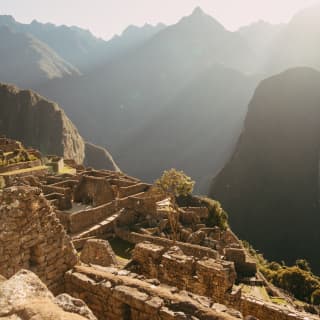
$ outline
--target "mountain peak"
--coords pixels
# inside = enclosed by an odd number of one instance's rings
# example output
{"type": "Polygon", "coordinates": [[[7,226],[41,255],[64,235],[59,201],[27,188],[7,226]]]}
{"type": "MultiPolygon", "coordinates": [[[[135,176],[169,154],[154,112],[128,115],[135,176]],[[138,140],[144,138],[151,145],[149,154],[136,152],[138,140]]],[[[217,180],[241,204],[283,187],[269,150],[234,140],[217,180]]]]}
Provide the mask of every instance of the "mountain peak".
{"type": "Polygon", "coordinates": [[[225,29],[223,25],[210,15],[204,12],[201,7],[197,6],[193,11],[191,15],[183,17],[179,22],[183,25],[189,25],[189,27],[193,28],[196,26],[200,27],[198,28],[203,28],[205,24],[208,27],[214,27],[221,30],[225,29]]]}
{"type": "Polygon", "coordinates": [[[205,13],[200,6],[199,6],[195,7],[195,8],[192,13],[191,16],[201,16],[205,15],[205,13]]]}
{"type": "Polygon", "coordinates": [[[11,25],[16,23],[16,21],[13,16],[9,15],[0,15],[0,23],[3,25],[11,25]]]}

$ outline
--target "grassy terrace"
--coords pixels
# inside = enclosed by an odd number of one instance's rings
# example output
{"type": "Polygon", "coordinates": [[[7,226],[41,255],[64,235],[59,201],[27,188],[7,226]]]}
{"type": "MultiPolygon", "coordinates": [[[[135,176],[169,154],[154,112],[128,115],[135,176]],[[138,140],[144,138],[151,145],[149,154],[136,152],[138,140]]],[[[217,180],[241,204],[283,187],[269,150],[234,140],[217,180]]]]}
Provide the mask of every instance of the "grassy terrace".
{"type": "Polygon", "coordinates": [[[37,166],[35,167],[22,169],[18,170],[14,170],[6,172],[0,174],[0,176],[5,176],[18,175],[30,172],[38,171],[48,169],[48,168],[49,167],[41,165],[43,166],[37,166]]]}
{"type": "Polygon", "coordinates": [[[59,174],[76,174],[76,169],[69,167],[71,166],[65,165],[64,164],[64,168],[60,171],[59,170],[59,174]]]}
{"type": "Polygon", "coordinates": [[[261,286],[254,286],[244,285],[243,288],[243,292],[247,294],[262,300],[267,301],[271,301],[269,296],[267,292],[265,287],[261,286]]]}

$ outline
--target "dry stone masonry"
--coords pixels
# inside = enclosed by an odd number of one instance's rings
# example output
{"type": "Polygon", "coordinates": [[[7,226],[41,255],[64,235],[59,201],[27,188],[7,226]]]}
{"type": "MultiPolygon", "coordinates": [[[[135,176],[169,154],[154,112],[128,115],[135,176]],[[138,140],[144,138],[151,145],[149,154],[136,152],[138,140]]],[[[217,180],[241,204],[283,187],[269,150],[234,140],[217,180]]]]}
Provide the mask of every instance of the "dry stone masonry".
{"type": "Polygon", "coordinates": [[[83,263],[90,264],[94,264],[107,267],[112,266],[112,265],[117,266],[118,263],[115,255],[108,241],[100,239],[90,239],[86,241],[81,254],[80,258],[83,263]]]}
{"type": "Polygon", "coordinates": [[[69,237],[48,202],[41,193],[41,190],[36,188],[18,186],[20,187],[11,187],[0,191],[0,274],[8,278],[12,276],[21,269],[29,269],[36,273],[43,282],[54,292],[59,292],[63,290],[63,281],[64,273],[71,268],[77,263],[77,256],[69,237]]]}
{"type": "MultiPolygon", "coordinates": [[[[266,290],[267,299],[254,293],[269,287],[267,282],[258,273],[255,261],[250,257],[239,240],[230,229],[223,230],[218,227],[208,227],[209,211],[206,206],[180,207],[164,194],[153,187],[121,172],[87,169],[69,160],[63,162],[73,169],[65,173],[58,167],[62,165],[61,158],[51,157],[58,169],[34,174],[27,171],[17,175],[10,168],[6,168],[7,178],[0,188],[0,275],[9,278],[22,269],[32,270],[55,294],[65,292],[71,296],[57,296],[55,303],[64,307],[67,312],[74,310],[91,320],[90,312],[79,310],[85,307],[79,298],[85,302],[99,320],[110,319],[156,320],[191,319],[221,320],[244,319],[275,320],[314,320],[320,317],[300,311],[283,295],[284,305],[273,304],[266,290]],[[130,259],[127,251],[135,246],[130,259]]],[[[18,143],[2,141],[9,149],[16,148],[18,143]]],[[[0,276],[0,288],[4,280],[0,276]]]]}

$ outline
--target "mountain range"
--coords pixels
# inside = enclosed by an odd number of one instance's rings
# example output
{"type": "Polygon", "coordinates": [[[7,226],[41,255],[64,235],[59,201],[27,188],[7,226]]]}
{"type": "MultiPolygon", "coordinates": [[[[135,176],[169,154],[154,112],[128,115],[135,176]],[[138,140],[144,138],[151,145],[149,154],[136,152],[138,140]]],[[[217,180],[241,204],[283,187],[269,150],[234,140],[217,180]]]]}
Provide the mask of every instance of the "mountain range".
{"type": "MultiPolygon", "coordinates": [[[[289,24],[274,25],[261,21],[232,32],[226,29],[216,20],[197,7],[192,13],[171,26],[160,24],[156,26],[146,25],[142,27],[129,26],[122,34],[107,41],[97,38],[88,31],[75,27],[57,26],[34,21],[30,24],[19,23],[10,16],[0,16],[0,23],[14,33],[32,37],[54,52],[59,61],[66,61],[72,69],[44,77],[38,77],[38,81],[28,81],[29,72],[19,72],[18,77],[3,76],[0,80],[15,83],[23,87],[31,87],[40,93],[64,106],[65,111],[86,139],[109,149],[123,170],[152,182],[165,169],[176,167],[183,169],[197,181],[196,190],[202,193],[207,192],[210,180],[221,169],[231,153],[242,128],[249,101],[259,81],[296,63],[281,59],[281,53],[286,57],[287,51],[285,47],[291,42],[298,47],[304,47],[302,36],[295,41],[290,40],[296,32],[310,28],[304,22],[309,10],[297,14],[289,24]],[[22,81],[24,74],[27,81],[22,81]]],[[[317,68],[317,59],[307,60],[303,51],[291,50],[297,53],[302,64],[317,68]]],[[[310,32],[310,44],[315,46],[310,52],[316,51],[316,32],[310,32]]],[[[311,25],[317,26],[317,21],[310,20],[311,25]]]]}
{"type": "MultiPolygon", "coordinates": [[[[38,91],[63,105],[67,113],[78,127],[86,138],[109,148],[123,170],[142,177],[151,182],[163,170],[174,166],[188,170],[188,174],[195,177],[203,177],[204,168],[212,167],[204,180],[209,180],[210,174],[223,164],[223,159],[228,156],[237,137],[246,112],[246,107],[256,83],[253,79],[258,78],[244,75],[250,70],[250,62],[256,58],[247,43],[239,34],[227,31],[220,23],[197,7],[191,16],[182,18],[179,22],[160,31],[148,41],[114,60],[80,77],[75,77],[52,81],[37,88],[38,91]],[[209,139],[213,135],[209,124],[203,127],[202,122],[208,119],[208,115],[214,115],[222,121],[229,119],[233,127],[223,142],[218,139],[209,139]],[[219,80],[227,84],[233,71],[238,82],[240,77],[249,86],[241,85],[237,90],[230,90],[228,97],[221,95],[219,103],[215,105],[209,97],[211,91],[220,94],[219,80]],[[188,154],[202,154],[210,149],[221,155],[216,163],[210,164],[210,155],[204,163],[196,166],[185,166],[186,145],[190,149],[188,154]],[[189,129],[179,120],[180,116],[191,120],[195,114],[199,121],[192,123],[192,130],[201,131],[206,127],[208,131],[202,131],[204,136],[208,135],[209,144],[203,143],[201,147],[196,141],[189,141],[185,138],[189,129]],[[169,114],[171,119],[178,119],[177,126],[172,127],[170,136],[171,144],[175,146],[175,153],[169,152],[165,143],[159,135],[143,134],[144,128],[152,127],[160,134],[167,135],[165,122],[169,114]],[[184,93],[194,94],[193,105],[185,106],[184,93]],[[148,160],[151,156],[160,160],[167,157],[167,161],[159,166],[160,161],[148,160]],[[137,141],[132,145],[127,141],[137,141]],[[123,150],[127,151],[124,157],[123,150]],[[237,99],[240,103],[236,106],[237,99]]],[[[203,181],[197,180],[201,191],[205,190],[203,181]]]]}
{"type": "MultiPolygon", "coordinates": [[[[81,141],[80,156],[85,164],[101,168],[119,168],[132,175],[152,183],[165,169],[173,167],[183,170],[196,180],[196,192],[207,193],[221,201],[229,213],[232,226],[244,238],[275,260],[307,257],[317,269],[316,254],[309,243],[320,243],[314,227],[318,225],[317,183],[319,175],[316,156],[318,152],[317,111],[316,107],[319,63],[320,6],[314,6],[297,13],[287,24],[275,25],[262,21],[245,26],[234,32],[228,31],[222,24],[199,8],[173,25],[146,25],[142,27],[130,26],[121,34],[107,41],[96,37],[88,31],[77,27],[57,26],[34,21],[29,24],[18,23],[12,16],[0,16],[0,81],[14,83],[24,88],[31,88],[64,108],[63,115],[78,128],[76,141],[81,141]],[[266,226],[263,232],[256,226],[261,222],[266,226]]],[[[21,114],[15,109],[7,119],[8,110],[0,116],[12,126],[1,128],[21,140],[31,134],[34,122],[27,114],[21,114]],[[20,132],[11,131],[14,122],[21,123],[20,132]],[[22,118],[29,120],[24,125],[22,118]]],[[[48,112],[34,128],[42,128],[42,121],[46,124],[50,117],[48,112]]],[[[37,135],[23,143],[36,145],[37,135]]],[[[32,105],[33,93],[27,102],[32,105]]],[[[45,139],[50,143],[51,132],[45,139]]]]}
{"type": "Polygon", "coordinates": [[[120,55],[121,53],[134,47],[150,38],[166,26],[159,24],[156,26],[146,25],[140,28],[134,26],[130,26],[123,32],[121,36],[115,36],[108,42],[102,39],[95,37],[90,31],[82,29],[76,26],[68,27],[64,25],[59,26],[49,23],[41,23],[35,20],[28,24],[18,23],[12,16],[2,15],[0,18],[0,26],[5,26],[18,33],[23,33],[31,35],[39,41],[45,44],[49,47],[59,56],[63,59],[68,62],[81,72],[85,72],[95,67],[98,67],[101,63],[112,60],[116,55],[120,55]]]}
{"type": "Polygon", "coordinates": [[[30,34],[16,32],[5,26],[0,26],[0,55],[1,59],[0,70],[0,78],[2,81],[14,83],[20,86],[36,86],[50,79],[57,78],[61,79],[66,76],[74,75],[78,75],[79,71],[70,64],[64,60],[45,44],[30,34]]]}

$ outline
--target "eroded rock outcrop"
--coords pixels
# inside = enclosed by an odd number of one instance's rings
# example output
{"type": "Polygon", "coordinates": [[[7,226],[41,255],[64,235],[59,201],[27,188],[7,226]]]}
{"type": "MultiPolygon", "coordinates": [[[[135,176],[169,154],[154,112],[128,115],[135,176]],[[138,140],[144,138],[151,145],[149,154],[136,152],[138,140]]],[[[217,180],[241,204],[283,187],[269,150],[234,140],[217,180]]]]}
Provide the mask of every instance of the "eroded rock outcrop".
{"type": "Polygon", "coordinates": [[[92,320],[96,320],[96,318],[82,300],[74,299],[68,295],[59,296],[58,298],[54,299],[53,295],[35,274],[26,270],[22,270],[8,280],[0,283],[0,319],[7,319],[36,320],[36,319],[47,320],[57,319],[62,320],[82,320],[87,319],[92,320]],[[75,300],[77,301],[77,305],[72,308],[67,307],[71,306],[75,300]]]}
{"type": "Polygon", "coordinates": [[[110,170],[121,171],[120,170],[109,152],[104,148],[96,145],[89,142],[85,142],[85,155],[84,164],[88,166],[92,167],[96,169],[105,169],[110,170]]]}
{"type": "Polygon", "coordinates": [[[25,145],[35,147],[45,154],[53,154],[61,156],[67,159],[73,159],[79,163],[83,162],[85,155],[85,147],[84,142],[77,129],[69,119],[64,112],[56,103],[49,101],[32,91],[26,90],[20,90],[16,87],[12,85],[0,84],[0,132],[14,139],[21,140],[25,145]]]}
{"type": "Polygon", "coordinates": [[[0,84],[0,134],[4,134],[8,137],[22,141],[24,145],[33,147],[41,151],[44,155],[51,154],[61,156],[66,159],[70,159],[74,160],[79,164],[85,163],[86,166],[97,167],[101,169],[119,170],[112,157],[106,149],[89,143],[85,143],[75,126],[60,107],[54,102],[50,101],[34,92],[29,90],[20,90],[15,85],[0,84]]]}

